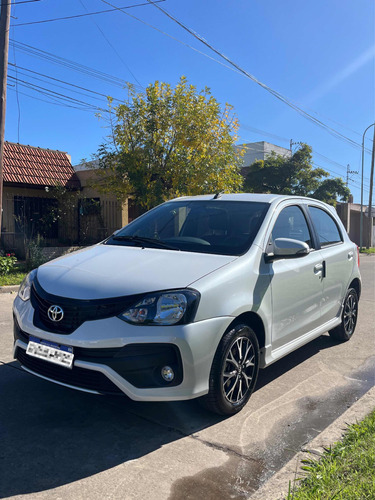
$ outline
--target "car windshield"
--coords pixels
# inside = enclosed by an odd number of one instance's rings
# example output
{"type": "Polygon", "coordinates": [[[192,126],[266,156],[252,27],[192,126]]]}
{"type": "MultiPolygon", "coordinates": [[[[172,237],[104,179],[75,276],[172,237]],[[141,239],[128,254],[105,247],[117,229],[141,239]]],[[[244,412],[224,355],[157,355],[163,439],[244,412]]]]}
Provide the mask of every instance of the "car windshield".
{"type": "Polygon", "coordinates": [[[215,200],[211,199],[203,201],[192,201],[184,200],[165,203],[146,213],[106,240],[103,244],[112,245],[120,245],[149,247],[205,253],[228,255],[241,255],[251,246],[269,207],[267,203],[215,200]]]}

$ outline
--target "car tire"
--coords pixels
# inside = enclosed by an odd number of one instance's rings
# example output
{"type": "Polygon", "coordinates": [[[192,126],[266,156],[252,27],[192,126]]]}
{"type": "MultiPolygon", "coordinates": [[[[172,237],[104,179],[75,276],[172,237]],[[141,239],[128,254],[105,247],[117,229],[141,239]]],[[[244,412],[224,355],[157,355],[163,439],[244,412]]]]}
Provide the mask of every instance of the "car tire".
{"type": "Polygon", "coordinates": [[[209,381],[209,390],[208,394],[200,399],[204,406],[209,410],[220,415],[232,415],[238,413],[247,403],[254,389],[257,379],[259,368],[259,346],[257,337],[254,331],[246,324],[240,323],[229,328],[222,338],[215,355],[211,369],[209,381]]]}
{"type": "Polygon", "coordinates": [[[342,342],[347,341],[351,338],[354,332],[356,326],[358,314],[358,296],[356,291],[354,288],[350,288],[347,293],[344,302],[341,317],[341,322],[338,326],[333,329],[329,331],[330,336],[335,340],[342,342]]]}

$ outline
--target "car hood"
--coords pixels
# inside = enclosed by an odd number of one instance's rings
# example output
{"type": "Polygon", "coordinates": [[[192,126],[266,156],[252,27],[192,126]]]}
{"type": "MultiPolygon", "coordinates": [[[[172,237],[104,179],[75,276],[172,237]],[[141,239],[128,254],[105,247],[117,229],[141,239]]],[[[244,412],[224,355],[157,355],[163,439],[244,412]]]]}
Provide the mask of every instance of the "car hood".
{"type": "Polygon", "coordinates": [[[161,290],[184,288],[190,285],[197,280],[236,259],[238,257],[195,253],[188,252],[124,246],[114,246],[100,244],[59,258],[39,267],[37,277],[40,285],[47,292],[54,295],[85,300],[115,297],[161,290]]]}

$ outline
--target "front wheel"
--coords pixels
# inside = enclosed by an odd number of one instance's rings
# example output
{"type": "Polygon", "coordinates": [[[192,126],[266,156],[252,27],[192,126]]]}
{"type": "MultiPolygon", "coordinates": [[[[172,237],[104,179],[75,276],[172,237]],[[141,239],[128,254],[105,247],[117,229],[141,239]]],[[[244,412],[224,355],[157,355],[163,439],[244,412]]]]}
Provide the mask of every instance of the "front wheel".
{"type": "Polygon", "coordinates": [[[209,391],[207,395],[202,398],[202,402],[209,410],[221,415],[232,415],[240,411],[245,405],[249,399],[255,387],[259,369],[259,344],[255,333],[250,327],[245,324],[237,324],[229,329],[224,335],[217,349],[211,369],[209,383],[209,391]]]}
{"type": "Polygon", "coordinates": [[[329,331],[330,336],[334,339],[341,342],[349,340],[352,336],[354,332],[356,326],[358,313],[358,296],[356,291],[354,288],[350,288],[348,291],[344,302],[341,319],[341,323],[335,328],[329,331]]]}

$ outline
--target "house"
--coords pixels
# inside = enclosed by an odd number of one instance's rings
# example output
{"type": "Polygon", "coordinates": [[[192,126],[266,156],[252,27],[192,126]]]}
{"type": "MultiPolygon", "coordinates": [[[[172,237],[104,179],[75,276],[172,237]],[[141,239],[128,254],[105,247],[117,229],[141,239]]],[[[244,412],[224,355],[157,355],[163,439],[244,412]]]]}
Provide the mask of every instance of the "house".
{"type": "Polygon", "coordinates": [[[6,251],[14,251],[21,259],[25,254],[25,245],[29,240],[42,237],[44,246],[67,246],[94,243],[107,236],[127,222],[127,213],[123,212],[122,206],[114,197],[100,195],[88,186],[87,172],[75,172],[72,166],[70,156],[64,152],[15,143],[5,142],[4,147],[3,182],[3,212],[1,232],[1,244],[6,251]]]}

